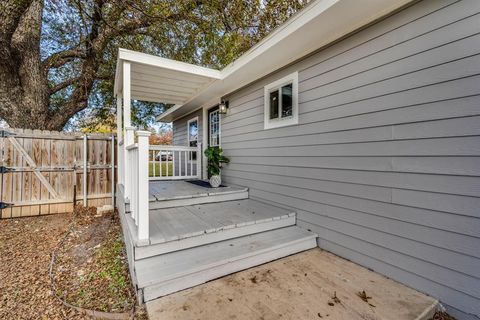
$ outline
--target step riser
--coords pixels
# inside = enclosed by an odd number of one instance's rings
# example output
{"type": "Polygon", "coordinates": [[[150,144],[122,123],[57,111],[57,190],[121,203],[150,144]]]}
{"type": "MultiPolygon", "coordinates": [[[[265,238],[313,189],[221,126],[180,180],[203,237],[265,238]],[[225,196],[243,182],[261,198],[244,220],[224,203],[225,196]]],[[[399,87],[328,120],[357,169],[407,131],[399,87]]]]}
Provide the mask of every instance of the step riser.
{"type": "Polygon", "coordinates": [[[311,236],[301,241],[297,241],[269,251],[224,264],[204,270],[198,271],[183,277],[162,282],[143,288],[144,298],[145,302],[182,290],[195,286],[220,277],[278,259],[290,255],[316,247],[317,245],[316,239],[311,236]]]}
{"type": "MultiPolygon", "coordinates": [[[[174,207],[187,206],[201,204],[214,203],[226,201],[230,201],[248,199],[249,195],[248,191],[241,192],[229,193],[224,194],[203,196],[197,197],[178,199],[165,200],[159,201],[149,201],[149,209],[153,210],[158,209],[170,208],[174,207]]],[[[130,205],[126,203],[126,211],[130,213],[130,205]]]]}
{"type": "Polygon", "coordinates": [[[267,222],[248,225],[241,227],[233,228],[189,238],[143,247],[135,247],[135,260],[138,260],[154,256],[176,251],[208,244],[249,235],[262,232],[295,225],[296,223],[296,218],[294,214],[293,216],[267,222]]]}

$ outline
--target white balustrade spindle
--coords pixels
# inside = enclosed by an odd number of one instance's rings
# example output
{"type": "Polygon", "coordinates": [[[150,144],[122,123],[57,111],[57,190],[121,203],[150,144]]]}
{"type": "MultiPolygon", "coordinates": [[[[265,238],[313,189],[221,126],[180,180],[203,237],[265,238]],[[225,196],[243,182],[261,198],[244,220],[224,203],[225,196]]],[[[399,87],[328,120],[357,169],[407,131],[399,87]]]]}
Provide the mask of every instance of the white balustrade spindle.
{"type": "Polygon", "coordinates": [[[152,145],[148,147],[152,155],[149,160],[150,174],[150,180],[169,180],[192,179],[201,179],[201,170],[202,148],[200,143],[197,147],[174,146],[168,145],[152,145]]]}

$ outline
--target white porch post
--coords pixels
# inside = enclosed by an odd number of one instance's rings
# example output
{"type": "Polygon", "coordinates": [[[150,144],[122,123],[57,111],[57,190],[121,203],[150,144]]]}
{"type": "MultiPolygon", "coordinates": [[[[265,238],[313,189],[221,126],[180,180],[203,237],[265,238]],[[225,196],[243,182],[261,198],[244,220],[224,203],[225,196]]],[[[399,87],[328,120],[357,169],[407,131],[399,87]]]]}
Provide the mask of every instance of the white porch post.
{"type": "Polygon", "coordinates": [[[137,131],[138,143],[138,208],[138,238],[141,242],[149,239],[149,162],[149,136],[152,134],[148,131],[137,131]]]}
{"type": "Polygon", "coordinates": [[[126,127],[130,127],[131,125],[131,67],[130,62],[124,60],[123,65],[123,95],[124,117],[124,126],[126,127]]]}
{"type": "Polygon", "coordinates": [[[134,137],[133,128],[131,128],[131,75],[130,71],[131,67],[130,62],[126,61],[123,61],[123,79],[122,90],[123,100],[122,98],[123,106],[123,125],[125,132],[123,143],[123,171],[124,187],[125,197],[131,198],[130,190],[131,186],[131,179],[129,180],[130,176],[129,169],[131,165],[128,158],[128,153],[126,147],[133,143],[134,137]],[[128,132],[128,128],[133,129],[129,136],[128,132]]]}
{"type": "Polygon", "coordinates": [[[128,152],[125,148],[133,144],[134,144],[134,142],[135,128],[131,127],[125,127],[125,137],[124,141],[125,159],[124,173],[125,183],[124,185],[125,195],[129,200],[132,200],[133,179],[131,169],[132,164],[128,161],[130,160],[128,157],[128,152]]]}
{"type": "Polygon", "coordinates": [[[124,165],[123,167],[124,159],[124,149],[123,144],[124,140],[123,135],[123,122],[122,101],[122,97],[117,95],[116,99],[117,105],[117,115],[116,119],[117,123],[117,166],[118,184],[124,185],[124,165]]]}

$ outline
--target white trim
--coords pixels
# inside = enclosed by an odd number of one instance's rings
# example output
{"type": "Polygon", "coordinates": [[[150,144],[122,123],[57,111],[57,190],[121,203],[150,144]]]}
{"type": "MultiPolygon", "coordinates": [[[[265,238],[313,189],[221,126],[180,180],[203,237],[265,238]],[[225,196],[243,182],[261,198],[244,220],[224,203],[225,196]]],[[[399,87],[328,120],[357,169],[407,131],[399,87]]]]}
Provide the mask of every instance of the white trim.
{"type": "Polygon", "coordinates": [[[202,154],[202,179],[206,179],[208,178],[207,167],[207,158],[204,153],[204,151],[208,146],[208,127],[208,118],[207,120],[208,115],[208,111],[209,107],[205,104],[202,108],[202,143],[202,149],[203,147],[202,154]]]}
{"type": "Polygon", "coordinates": [[[298,12],[284,23],[272,31],[261,41],[248,50],[248,51],[236,60],[225,67],[222,71],[225,75],[230,74],[244,67],[248,63],[256,58],[260,55],[268,50],[273,46],[296,30],[300,28],[308,22],[329,9],[341,0],[319,0],[310,2],[304,9],[298,12]]]}
{"type": "MultiPolygon", "coordinates": [[[[214,106],[209,109],[212,109],[217,108],[217,110],[212,112],[217,112],[218,118],[218,141],[216,145],[213,146],[217,147],[221,147],[221,114],[220,114],[218,106],[214,106]]],[[[208,142],[207,140],[209,148],[211,146],[210,141],[211,143],[210,137],[211,139],[211,129],[209,121],[211,112],[208,111],[207,110],[207,114],[208,118],[207,120],[208,128],[208,137],[207,135],[208,142]]]]}
{"type": "Polygon", "coordinates": [[[190,123],[196,121],[197,123],[197,138],[196,142],[198,147],[199,139],[199,117],[197,116],[187,121],[187,146],[190,147],[190,134],[189,130],[190,126],[190,123]]]}
{"type": "Polygon", "coordinates": [[[123,97],[122,102],[123,100],[124,127],[131,127],[131,64],[127,61],[123,61],[122,65],[123,83],[122,82],[123,90],[122,88],[123,97]]]}
{"type": "Polygon", "coordinates": [[[188,75],[192,74],[204,77],[212,78],[217,79],[221,79],[221,75],[220,71],[191,64],[183,62],[143,53],[125,49],[119,47],[119,59],[126,60],[149,66],[159,67],[166,69],[185,73],[188,75]]]}
{"type": "MultiPolygon", "coordinates": [[[[194,113],[195,113],[200,110],[204,108],[202,107],[198,107],[200,108],[197,108],[193,110],[192,111],[185,114],[172,120],[172,123],[183,118],[185,118],[194,113]]],[[[167,111],[170,110],[169,108],[167,111]]]]}
{"type": "Polygon", "coordinates": [[[269,84],[264,87],[264,129],[269,129],[298,124],[298,71],[288,75],[269,84]],[[281,118],[282,112],[282,99],[281,88],[287,84],[292,84],[292,116],[285,118],[281,118]],[[277,119],[270,119],[270,101],[269,97],[271,92],[276,90],[280,91],[279,92],[279,114],[277,119]]]}
{"type": "Polygon", "coordinates": [[[170,110],[157,117],[157,121],[169,122],[210,101],[214,97],[225,96],[263,77],[268,75],[289,64],[368,24],[411,2],[413,0],[369,0],[366,6],[364,1],[352,0],[317,0],[312,2],[235,61],[220,71],[221,79],[213,81],[210,85],[206,86],[191,99],[175,110],[170,110]]]}

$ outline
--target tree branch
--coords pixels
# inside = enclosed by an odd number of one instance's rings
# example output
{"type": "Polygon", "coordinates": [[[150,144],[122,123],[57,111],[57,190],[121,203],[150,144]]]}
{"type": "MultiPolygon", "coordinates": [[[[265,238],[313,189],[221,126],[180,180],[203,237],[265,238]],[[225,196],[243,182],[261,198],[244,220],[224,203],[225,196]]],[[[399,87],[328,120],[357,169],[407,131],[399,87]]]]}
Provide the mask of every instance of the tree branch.
{"type": "Polygon", "coordinates": [[[58,84],[50,88],[50,94],[53,94],[75,83],[80,79],[77,76],[76,78],[72,78],[58,84]]]}
{"type": "Polygon", "coordinates": [[[86,56],[83,50],[76,48],[71,49],[55,53],[51,55],[42,62],[43,69],[46,71],[53,68],[58,68],[71,61],[77,59],[84,59],[86,56]]]}

